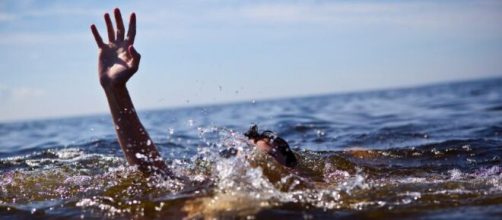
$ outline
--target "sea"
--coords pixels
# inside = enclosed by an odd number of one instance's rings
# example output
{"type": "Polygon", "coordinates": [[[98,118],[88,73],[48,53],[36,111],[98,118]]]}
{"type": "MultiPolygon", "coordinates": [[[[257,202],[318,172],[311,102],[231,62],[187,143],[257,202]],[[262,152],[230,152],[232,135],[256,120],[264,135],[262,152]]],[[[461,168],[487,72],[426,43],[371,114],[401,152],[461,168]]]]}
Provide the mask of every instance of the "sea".
{"type": "Polygon", "coordinates": [[[0,123],[0,219],[313,219],[502,219],[502,77],[480,80],[446,83],[407,88],[267,100],[251,100],[238,103],[143,111],[139,111],[140,118],[169,167],[179,178],[144,175],[133,166],[128,165],[116,139],[114,127],[109,114],[80,117],[0,123]],[[269,156],[258,151],[248,144],[242,134],[254,123],[261,130],[272,130],[287,141],[299,160],[298,166],[292,169],[281,166],[269,156]],[[220,153],[231,148],[239,150],[236,155],[228,157],[220,153]]]}

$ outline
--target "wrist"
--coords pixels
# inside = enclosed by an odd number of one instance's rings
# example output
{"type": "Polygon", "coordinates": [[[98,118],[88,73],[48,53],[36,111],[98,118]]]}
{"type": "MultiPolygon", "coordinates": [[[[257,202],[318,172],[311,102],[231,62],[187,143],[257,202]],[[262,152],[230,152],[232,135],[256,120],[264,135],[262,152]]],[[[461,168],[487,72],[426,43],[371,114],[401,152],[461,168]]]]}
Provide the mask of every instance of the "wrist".
{"type": "Polygon", "coordinates": [[[127,90],[126,85],[125,83],[109,83],[105,84],[101,83],[101,85],[105,93],[112,93],[127,90]]]}
{"type": "Polygon", "coordinates": [[[100,83],[102,87],[105,91],[108,90],[112,90],[125,88],[126,86],[126,81],[117,80],[115,79],[111,79],[107,77],[101,77],[100,79],[100,83]]]}

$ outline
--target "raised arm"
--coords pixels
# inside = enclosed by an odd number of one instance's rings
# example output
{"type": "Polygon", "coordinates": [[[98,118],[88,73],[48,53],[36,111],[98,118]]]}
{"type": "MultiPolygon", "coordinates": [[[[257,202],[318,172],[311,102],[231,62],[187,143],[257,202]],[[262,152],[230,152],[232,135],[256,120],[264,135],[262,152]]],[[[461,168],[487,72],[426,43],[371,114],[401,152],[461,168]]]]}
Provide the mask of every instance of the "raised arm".
{"type": "Polygon", "coordinates": [[[108,101],[119,143],[130,165],[137,165],[141,171],[147,174],[158,173],[172,175],[160,155],[156,147],[138,118],[134,107],[126,86],[127,81],[134,75],[138,69],[140,61],[140,55],[133,46],[136,32],[136,17],[134,13],[131,13],[127,35],[125,35],[125,30],[120,11],[119,9],[115,9],[114,13],[117,31],[115,33],[110,16],[107,12],[104,16],[108,34],[109,43],[104,43],[95,25],[91,25],[91,30],[98,46],[98,71],[100,83],[104,90],[108,101]]]}

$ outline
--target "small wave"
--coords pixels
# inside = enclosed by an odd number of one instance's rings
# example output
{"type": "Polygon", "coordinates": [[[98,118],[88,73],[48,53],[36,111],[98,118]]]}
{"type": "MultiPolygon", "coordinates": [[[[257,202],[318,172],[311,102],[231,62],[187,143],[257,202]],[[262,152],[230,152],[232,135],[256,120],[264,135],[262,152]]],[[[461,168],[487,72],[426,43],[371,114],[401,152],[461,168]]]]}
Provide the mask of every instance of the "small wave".
{"type": "Polygon", "coordinates": [[[371,218],[481,218],[497,216],[501,207],[502,195],[502,149],[500,133],[500,79],[487,81],[378,92],[336,95],[221,106],[188,108],[180,110],[147,112],[143,120],[169,167],[180,179],[157,177],[146,178],[134,167],[128,166],[117,141],[108,116],[0,124],[0,216],[10,218],[59,218],[162,219],[168,216],[177,219],[186,217],[201,218],[255,218],[259,219],[344,218],[358,219],[371,218]],[[292,170],[279,165],[271,158],[252,149],[241,134],[252,121],[276,131],[290,143],[298,157],[298,167],[292,170]],[[225,158],[218,153],[229,148],[238,149],[237,156],[225,158]]]}

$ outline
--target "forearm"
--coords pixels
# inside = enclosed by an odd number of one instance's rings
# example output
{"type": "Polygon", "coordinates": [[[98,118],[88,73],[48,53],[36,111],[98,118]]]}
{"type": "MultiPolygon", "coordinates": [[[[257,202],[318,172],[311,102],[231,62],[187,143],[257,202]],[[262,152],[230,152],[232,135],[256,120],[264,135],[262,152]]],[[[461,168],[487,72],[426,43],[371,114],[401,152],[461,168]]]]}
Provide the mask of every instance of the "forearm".
{"type": "Polygon", "coordinates": [[[119,143],[130,165],[137,165],[140,170],[148,174],[155,173],[165,173],[170,174],[155,145],[141,123],[137,115],[127,89],[125,85],[121,86],[114,86],[104,87],[104,88],[114,122],[115,128],[119,143]]]}

